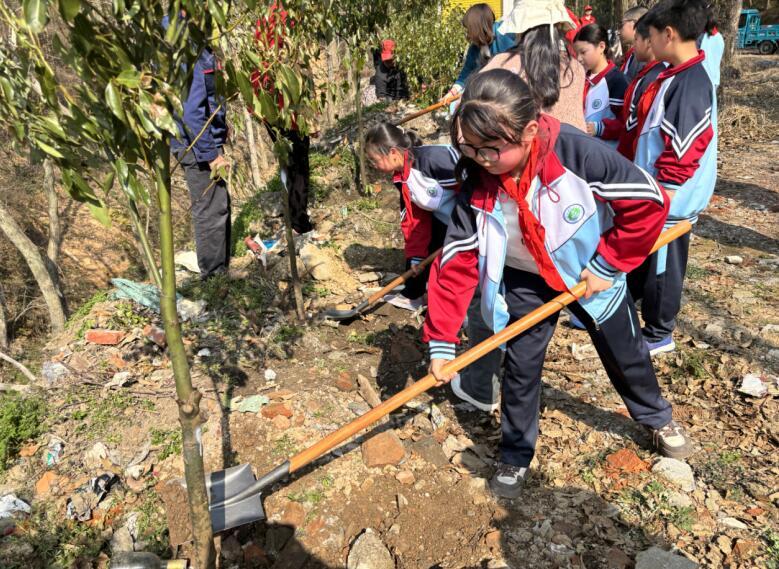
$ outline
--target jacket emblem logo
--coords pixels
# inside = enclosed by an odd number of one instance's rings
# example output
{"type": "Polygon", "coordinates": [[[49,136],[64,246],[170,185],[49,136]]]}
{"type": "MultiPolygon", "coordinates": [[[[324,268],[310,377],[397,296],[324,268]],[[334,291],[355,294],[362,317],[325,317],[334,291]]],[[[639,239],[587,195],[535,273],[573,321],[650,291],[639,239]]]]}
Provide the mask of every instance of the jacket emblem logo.
{"type": "Polygon", "coordinates": [[[431,188],[427,188],[426,192],[429,196],[433,198],[437,196],[438,192],[437,188],[435,187],[429,187],[431,188]]]}
{"type": "Polygon", "coordinates": [[[571,224],[575,224],[581,220],[584,214],[584,209],[583,205],[579,204],[572,204],[565,209],[563,213],[563,217],[565,221],[571,224]]]}
{"type": "Polygon", "coordinates": [[[599,109],[603,105],[603,101],[599,99],[597,99],[593,101],[592,105],[593,109],[599,109]]]}

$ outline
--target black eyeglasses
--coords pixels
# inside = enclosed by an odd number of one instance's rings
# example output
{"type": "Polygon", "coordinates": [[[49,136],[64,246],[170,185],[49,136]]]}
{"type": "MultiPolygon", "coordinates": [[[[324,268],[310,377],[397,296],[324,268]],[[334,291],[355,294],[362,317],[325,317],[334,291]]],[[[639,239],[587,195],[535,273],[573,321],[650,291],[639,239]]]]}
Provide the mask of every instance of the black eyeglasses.
{"type": "Polygon", "coordinates": [[[500,148],[488,146],[476,147],[466,143],[459,143],[458,147],[461,153],[465,156],[472,159],[479,158],[486,162],[496,162],[500,160],[501,152],[503,150],[511,143],[506,143],[504,146],[500,148]]]}

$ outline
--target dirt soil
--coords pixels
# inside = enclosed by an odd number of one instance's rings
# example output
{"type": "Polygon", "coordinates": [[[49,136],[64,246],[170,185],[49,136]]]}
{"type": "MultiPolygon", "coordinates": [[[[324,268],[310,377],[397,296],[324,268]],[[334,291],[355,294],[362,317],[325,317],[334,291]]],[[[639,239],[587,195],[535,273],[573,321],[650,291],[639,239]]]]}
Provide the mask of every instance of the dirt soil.
{"type": "MultiPolygon", "coordinates": [[[[560,323],[546,357],[539,443],[528,487],[516,501],[494,500],[485,487],[495,465],[500,420],[459,401],[447,386],[421,396],[380,424],[265,493],[266,520],[221,535],[222,567],[345,567],[352,543],[368,527],[378,533],[398,568],[524,567],[631,568],[639,554],[655,545],[706,567],[779,567],[779,351],[779,137],[779,58],[743,56],[740,76],[723,86],[730,99],[753,114],[721,114],[720,169],[716,195],[694,230],[684,300],[676,337],[677,352],[655,359],[662,390],[698,447],[688,462],[694,475],[694,489],[683,489],[651,469],[656,459],[648,435],[631,420],[583,332],[560,323]],[[403,459],[398,463],[368,467],[366,440],[391,429],[402,443],[403,459]],[[754,373],[768,389],[759,398],[738,391],[745,375],[754,373]]],[[[331,255],[333,275],[329,280],[306,277],[308,323],[297,324],[290,310],[285,256],[265,272],[249,256],[238,259],[231,278],[210,288],[189,284],[184,294],[209,301],[207,321],[183,327],[196,385],[203,393],[204,443],[207,471],[248,462],[259,476],[367,410],[372,391],[384,399],[426,374],[427,356],[419,335],[423,316],[382,305],[357,321],[335,324],[315,317],[326,306],[355,303],[402,269],[402,239],[399,233],[396,190],[385,180],[375,197],[359,197],[340,182],[341,170],[330,164],[321,182],[340,186],[312,210],[320,235],[309,243],[331,255]],[[257,411],[230,409],[255,395],[270,399],[257,411]]],[[[111,300],[93,306],[88,327],[115,327],[128,334],[118,347],[88,344],[79,325],[49,344],[48,357],[63,363],[70,373],[46,388],[52,417],[45,435],[0,478],[1,485],[63,519],[68,498],[87,479],[105,471],[120,477],[88,522],[71,522],[103,545],[101,554],[75,556],[82,568],[104,563],[118,537],[128,526],[136,547],[168,553],[169,534],[160,501],[167,481],[182,476],[172,375],[166,353],[142,332],[143,325],[160,322],[155,314],[111,300]],[[66,442],[62,461],[48,468],[42,459],[53,435],[66,442]],[[119,372],[128,372],[129,384],[113,384],[119,372]]],[[[40,538],[41,524],[30,519],[0,541],[0,558],[14,567],[45,567],[40,547],[30,545],[40,538]]],[[[447,140],[443,117],[428,117],[412,123],[429,143],[447,140]]],[[[341,135],[323,136],[323,148],[341,135]]]]}

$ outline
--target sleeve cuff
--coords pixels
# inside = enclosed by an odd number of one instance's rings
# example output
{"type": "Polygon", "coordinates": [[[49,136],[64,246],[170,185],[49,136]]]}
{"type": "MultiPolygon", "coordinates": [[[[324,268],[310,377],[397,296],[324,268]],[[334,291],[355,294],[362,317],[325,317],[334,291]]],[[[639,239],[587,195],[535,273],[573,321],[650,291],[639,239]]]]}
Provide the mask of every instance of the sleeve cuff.
{"type": "Polygon", "coordinates": [[[609,263],[602,255],[597,254],[587,263],[586,268],[591,272],[601,278],[608,280],[612,280],[621,272],[609,263]]]}
{"type": "Polygon", "coordinates": [[[665,190],[677,192],[677,191],[681,190],[681,186],[680,184],[664,182],[658,180],[658,182],[665,190]]]}
{"type": "Polygon", "coordinates": [[[450,342],[431,340],[429,342],[430,359],[435,359],[454,360],[456,356],[455,351],[455,344],[450,342]]]}
{"type": "Polygon", "coordinates": [[[424,259],[421,257],[413,257],[409,259],[409,260],[412,266],[420,264],[424,259]]]}
{"type": "Polygon", "coordinates": [[[595,136],[600,138],[602,135],[604,130],[604,126],[602,121],[598,121],[594,123],[595,125],[595,136]]]}

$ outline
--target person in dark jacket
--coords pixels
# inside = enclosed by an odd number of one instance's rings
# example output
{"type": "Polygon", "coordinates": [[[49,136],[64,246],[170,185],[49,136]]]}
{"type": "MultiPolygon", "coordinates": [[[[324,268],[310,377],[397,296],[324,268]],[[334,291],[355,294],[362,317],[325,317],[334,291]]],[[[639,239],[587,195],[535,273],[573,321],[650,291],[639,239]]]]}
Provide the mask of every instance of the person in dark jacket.
{"type": "Polygon", "coordinates": [[[373,82],[375,86],[376,96],[379,100],[396,100],[407,99],[409,95],[405,73],[397,67],[394,54],[395,44],[394,40],[390,39],[386,39],[381,42],[380,60],[377,65],[373,82]]]}
{"type": "MultiPolygon", "coordinates": [[[[227,137],[226,106],[216,93],[215,75],[218,71],[218,62],[214,54],[209,48],[204,48],[194,65],[191,83],[187,98],[183,103],[183,117],[177,117],[179,138],[171,140],[171,151],[183,168],[191,200],[191,213],[194,226],[196,250],[201,279],[205,280],[217,274],[226,272],[229,266],[231,218],[230,198],[225,180],[215,174],[218,170],[230,166],[222,153],[227,137]]],[[[163,21],[163,27],[168,28],[167,16],[163,21]]]]}

